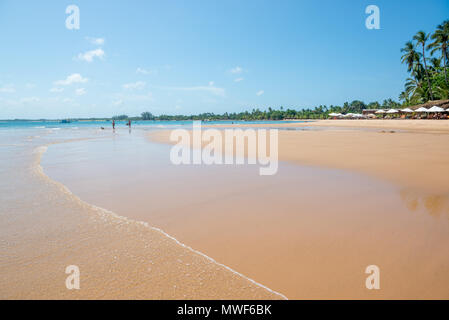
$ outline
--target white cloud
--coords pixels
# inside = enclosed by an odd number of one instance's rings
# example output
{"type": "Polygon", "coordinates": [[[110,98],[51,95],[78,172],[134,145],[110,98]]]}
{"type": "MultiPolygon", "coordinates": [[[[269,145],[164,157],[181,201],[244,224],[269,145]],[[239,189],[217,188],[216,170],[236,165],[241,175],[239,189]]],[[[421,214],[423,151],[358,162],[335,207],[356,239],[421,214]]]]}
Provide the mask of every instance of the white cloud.
{"type": "Polygon", "coordinates": [[[124,101],[120,99],[118,100],[116,100],[112,102],[113,106],[119,106],[123,105],[124,101]]]}
{"type": "Polygon", "coordinates": [[[123,85],[123,88],[128,90],[139,89],[139,90],[144,88],[146,85],[146,83],[142,81],[138,81],[134,83],[128,83],[123,85]]]}
{"type": "Polygon", "coordinates": [[[64,98],[62,101],[62,102],[66,103],[70,103],[75,101],[74,100],[70,98],[64,98]]]}
{"type": "Polygon", "coordinates": [[[85,88],[80,88],[75,90],[76,95],[80,96],[86,94],[87,92],[85,88]]]}
{"type": "Polygon", "coordinates": [[[22,103],[32,103],[39,102],[40,100],[39,98],[35,97],[27,97],[25,98],[21,98],[20,101],[22,103]]]}
{"type": "Polygon", "coordinates": [[[2,87],[0,87],[0,93],[12,93],[16,92],[16,91],[13,85],[9,84],[10,85],[6,85],[2,87]]]}
{"type": "Polygon", "coordinates": [[[36,84],[32,83],[27,83],[26,86],[27,88],[31,89],[36,87],[36,84]]]}
{"type": "Polygon", "coordinates": [[[78,59],[81,60],[88,62],[92,62],[95,57],[101,58],[102,60],[105,54],[105,53],[100,47],[99,49],[88,51],[84,53],[80,53],[78,56],[78,59]]]}
{"type": "Polygon", "coordinates": [[[244,80],[244,78],[237,78],[233,81],[238,82],[240,82],[244,80]]]}
{"type": "Polygon", "coordinates": [[[257,92],[256,95],[259,96],[263,95],[265,93],[263,92],[265,91],[261,90],[257,92]]]}
{"type": "Polygon", "coordinates": [[[137,74],[141,74],[145,75],[156,74],[157,72],[157,70],[151,70],[138,67],[136,71],[137,74]]]}
{"type": "Polygon", "coordinates": [[[243,69],[241,67],[237,66],[237,67],[230,69],[230,73],[235,74],[239,74],[243,72],[243,69]]]}
{"type": "Polygon", "coordinates": [[[92,44],[101,46],[104,45],[105,41],[105,39],[104,38],[100,38],[86,37],[87,40],[92,44]]]}
{"type": "Polygon", "coordinates": [[[76,83],[84,83],[88,82],[88,80],[87,78],[83,78],[80,74],[76,73],[68,76],[65,80],[61,80],[54,82],[54,85],[59,86],[65,86],[70,85],[76,83]]]}
{"type": "Polygon", "coordinates": [[[150,73],[151,72],[147,70],[142,68],[138,67],[136,71],[136,73],[141,74],[142,74],[146,75],[150,73]]]}
{"type": "Polygon", "coordinates": [[[59,93],[64,91],[64,88],[56,87],[54,87],[50,89],[50,92],[55,93],[59,93]]]}

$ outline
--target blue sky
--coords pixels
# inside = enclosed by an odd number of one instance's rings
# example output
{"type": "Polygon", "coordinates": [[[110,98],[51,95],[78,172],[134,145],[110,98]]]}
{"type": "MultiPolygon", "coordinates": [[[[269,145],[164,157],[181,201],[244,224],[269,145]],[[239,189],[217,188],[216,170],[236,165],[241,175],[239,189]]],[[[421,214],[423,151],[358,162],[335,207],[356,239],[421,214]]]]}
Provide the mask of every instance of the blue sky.
{"type": "Polygon", "coordinates": [[[389,98],[397,99],[407,76],[406,67],[400,63],[400,49],[418,30],[433,31],[436,25],[449,17],[449,0],[409,1],[388,0],[304,1],[220,0],[160,1],[48,1],[0,0],[0,38],[2,42],[0,53],[0,119],[25,118],[101,117],[119,114],[138,115],[144,111],[160,114],[189,114],[209,111],[219,113],[280,106],[297,108],[336,104],[359,99],[367,102],[389,98]],[[365,8],[372,3],[380,8],[380,30],[368,30],[365,26],[365,8]],[[68,30],[65,25],[67,5],[76,4],[80,10],[80,30],[68,30]]]}

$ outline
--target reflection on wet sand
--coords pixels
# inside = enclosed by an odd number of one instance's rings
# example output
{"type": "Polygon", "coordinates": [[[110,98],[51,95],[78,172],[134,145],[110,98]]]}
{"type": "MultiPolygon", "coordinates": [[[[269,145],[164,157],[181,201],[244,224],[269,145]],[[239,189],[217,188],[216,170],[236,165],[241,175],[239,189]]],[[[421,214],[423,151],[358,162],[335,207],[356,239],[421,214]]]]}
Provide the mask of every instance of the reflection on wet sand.
{"type": "Polygon", "coordinates": [[[428,214],[436,218],[443,216],[449,217],[449,196],[445,195],[422,195],[415,191],[408,190],[403,188],[400,192],[400,196],[407,208],[411,211],[416,211],[420,209],[424,209],[428,214]]]}

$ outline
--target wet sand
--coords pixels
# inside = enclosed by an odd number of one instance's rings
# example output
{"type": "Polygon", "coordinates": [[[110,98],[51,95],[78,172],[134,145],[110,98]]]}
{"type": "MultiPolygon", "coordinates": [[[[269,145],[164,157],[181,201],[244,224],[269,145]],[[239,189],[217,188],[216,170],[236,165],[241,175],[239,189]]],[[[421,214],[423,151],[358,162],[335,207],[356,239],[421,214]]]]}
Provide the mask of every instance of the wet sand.
{"type": "MultiPolygon", "coordinates": [[[[72,193],[63,185],[49,178],[41,167],[41,158],[48,150],[57,145],[64,147],[76,143],[87,144],[85,137],[110,140],[112,135],[95,132],[82,133],[71,131],[65,134],[50,130],[20,131],[0,131],[0,182],[1,199],[0,204],[0,299],[238,299],[280,299],[284,297],[267,289],[238,273],[181,243],[146,223],[132,220],[87,203],[72,193]],[[70,264],[80,267],[80,290],[68,290],[65,285],[66,277],[65,270],[70,264]]],[[[63,163],[65,168],[78,159],[63,163]]],[[[60,164],[62,159],[53,159],[60,164]]]]}
{"type": "MultiPolygon", "coordinates": [[[[406,183],[393,183],[377,174],[372,176],[360,174],[355,170],[343,170],[327,169],[322,166],[305,166],[293,161],[281,163],[277,176],[260,177],[255,166],[172,166],[169,161],[170,146],[145,141],[146,132],[133,131],[131,135],[120,133],[111,141],[84,142],[51,146],[43,160],[43,167],[52,178],[66,185],[83,200],[135,220],[148,222],[192,247],[254,280],[293,299],[400,299],[448,298],[449,277],[446,271],[449,267],[449,258],[446,252],[449,244],[449,202],[443,183],[434,189],[424,184],[411,187],[406,183]],[[381,268],[381,291],[370,291],[365,288],[365,268],[373,263],[381,268]]],[[[291,134],[299,138],[304,131],[280,131],[282,159],[282,141],[291,134]]],[[[368,134],[383,136],[388,134],[368,131],[353,131],[352,136],[368,134]]],[[[162,134],[152,133],[152,139],[162,134]]],[[[346,134],[346,130],[334,130],[346,134]]],[[[314,130],[313,134],[323,132],[314,130]]]]}

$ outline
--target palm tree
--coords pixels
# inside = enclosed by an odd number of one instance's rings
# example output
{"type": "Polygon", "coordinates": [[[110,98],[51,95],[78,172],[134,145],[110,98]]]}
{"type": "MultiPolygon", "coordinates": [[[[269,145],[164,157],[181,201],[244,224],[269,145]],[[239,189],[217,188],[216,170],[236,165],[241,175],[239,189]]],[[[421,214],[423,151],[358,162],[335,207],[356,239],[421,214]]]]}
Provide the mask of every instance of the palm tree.
{"type": "Polygon", "coordinates": [[[407,91],[403,91],[399,96],[399,100],[405,102],[402,104],[406,105],[409,105],[410,101],[409,94],[407,91]]]}
{"type": "Polygon", "coordinates": [[[424,89],[421,82],[416,80],[416,79],[411,78],[407,78],[405,86],[405,92],[410,99],[410,102],[418,102],[420,103],[425,102],[423,98],[424,98],[425,94],[424,89]]]}
{"type": "Polygon", "coordinates": [[[447,72],[446,68],[447,68],[448,59],[449,35],[449,20],[446,20],[441,24],[437,26],[437,30],[435,32],[430,38],[434,41],[428,45],[427,49],[430,49],[432,55],[437,51],[441,51],[441,55],[443,59],[444,63],[444,71],[446,84],[448,84],[447,72]]]}
{"type": "Polygon", "coordinates": [[[408,72],[412,71],[415,65],[415,63],[419,63],[420,58],[420,54],[416,51],[415,52],[415,47],[413,43],[409,41],[404,45],[406,46],[400,50],[405,54],[402,55],[401,60],[402,63],[406,63],[408,68],[408,72]]]}
{"type": "Polygon", "coordinates": [[[433,66],[431,66],[435,72],[439,72],[438,71],[441,67],[441,62],[442,58],[441,57],[439,58],[434,57],[430,60],[432,65],[433,66]]]}
{"type": "Polygon", "coordinates": [[[433,95],[432,91],[431,82],[428,72],[427,67],[425,53],[425,46],[427,41],[429,37],[430,36],[423,31],[418,31],[416,35],[413,38],[417,43],[422,45],[422,55],[424,66],[425,71],[429,89],[430,97],[431,100],[433,100],[433,95]]]}

